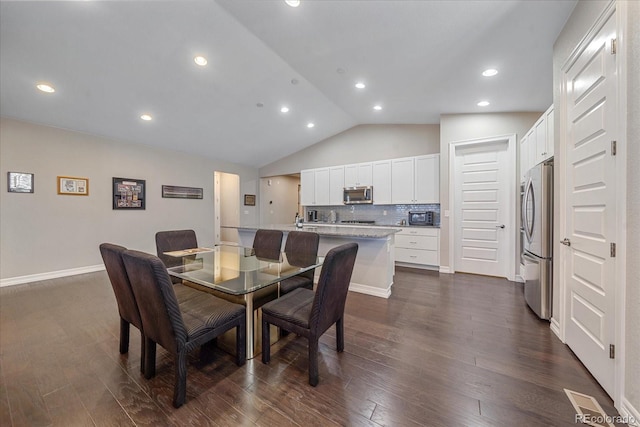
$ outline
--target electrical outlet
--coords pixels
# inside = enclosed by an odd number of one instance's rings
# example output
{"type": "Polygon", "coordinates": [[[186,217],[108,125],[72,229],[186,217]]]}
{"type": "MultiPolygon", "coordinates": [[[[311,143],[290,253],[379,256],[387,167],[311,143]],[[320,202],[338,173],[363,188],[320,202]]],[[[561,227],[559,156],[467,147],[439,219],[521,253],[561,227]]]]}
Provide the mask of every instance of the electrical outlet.
{"type": "Polygon", "coordinates": [[[387,215],[387,211],[385,210],[383,210],[383,216],[386,216],[387,215]]]}

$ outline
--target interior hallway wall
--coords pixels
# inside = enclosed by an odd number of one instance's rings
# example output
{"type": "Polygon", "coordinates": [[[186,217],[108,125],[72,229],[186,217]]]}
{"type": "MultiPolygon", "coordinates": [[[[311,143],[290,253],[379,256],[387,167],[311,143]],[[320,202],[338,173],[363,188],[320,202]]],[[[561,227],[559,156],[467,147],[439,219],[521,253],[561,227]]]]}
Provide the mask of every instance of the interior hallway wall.
{"type": "MultiPolygon", "coordinates": [[[[214,242],[213,174],[215,170],[239,174],[241,183],[255,183],[257,179],[257,169],[183,153],[116,141],[81,133],[4,118],[0,118],[0,278],[3,284],[11,283],[25,276],[89,268],[101,268],[102,262],[98,248],[101,242],[110,242],[155,254],[155,232],[162,230],[193,228],[200,243],[214,242]],[[112,176],[146,180],[146,210],[139,211],[112,210],[112,176]],[[89,196],[71,196],[57,195],[56,176],[84,177],[89,179],[89,196]],[[35,192],[31,194],[7,193],[7,171],[34,173],[35,192]],[[160,197],[162,184],[204,188],[204,198],[200,200],[170,199],[160,197]]],[[[245,215],[240,221],[255,223],[257,215],[245,215]]]]}
{"type": "MultiPolygon", "coordinates": [[[[525,113],[503,113],[481,114],[442,115],[440,131],[441,135],[440,150],[440,203],[441,215],[440,262],[441,268],[450,269],[449,261],[450,253],[453,249],[449,247],[450,217],[447,217],[445,211],[450,210],[449,191],[449,145],[454,142],[515,134],[517,135],[516,149],[519,153],[520,140],[540,116],[543,112],[529,112],[525,113]]],[[[513,191],[518,194],[515,199],[519,204],[519,187],[513,191]]],[[[516,170],[516,179],[519,175],[519,161],[516,170]]],[[[519,236],[519,223],[514,232],[519,236]]],[[[518,258],[515,266],[519,265],[519,258],[518,258]]]]}
{"type": "Polygon", "coordinates": [[[300,184],[300,178],[293,176],[276,176],[268,178],[261,178],[260,183],[260,222],[264,224],[293,224],[296,212],[298,212],[298,187],[300,184]]]}

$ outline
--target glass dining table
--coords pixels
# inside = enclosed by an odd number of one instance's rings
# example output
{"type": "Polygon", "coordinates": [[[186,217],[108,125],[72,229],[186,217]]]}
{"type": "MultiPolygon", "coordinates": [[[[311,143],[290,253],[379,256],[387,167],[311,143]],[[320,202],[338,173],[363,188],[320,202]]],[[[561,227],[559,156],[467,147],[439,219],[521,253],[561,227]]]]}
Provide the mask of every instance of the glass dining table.
{"type": "MultiPolygon", "coordinates": [[[[321,266],[323,262],[323,257],[310,257],[303,254],[281,252],[279,259],[267,259],[256,256],[253,248],[224,244],[206,248],[195,248],[169,252],[165,252],[166,255],[182,258],[182,264],[166,269],[170,275],[181,279],[187,284],[230,301],[246,305],[246,352],[248,360],[254,357],[261,351],[260,334],[261,323],[259,309],[262,305],[280,296],[279,281],[321,266]]],[[[270,334],[276,337],[280,334],[270,334]]]]}

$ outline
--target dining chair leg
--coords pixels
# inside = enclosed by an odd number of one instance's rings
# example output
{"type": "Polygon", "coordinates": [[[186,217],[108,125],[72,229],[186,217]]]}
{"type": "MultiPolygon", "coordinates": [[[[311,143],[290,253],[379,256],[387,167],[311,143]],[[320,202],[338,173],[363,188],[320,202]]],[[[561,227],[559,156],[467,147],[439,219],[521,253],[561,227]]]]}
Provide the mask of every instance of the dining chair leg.
{"type": "Polygon", "coordinates": [[[147,380],[155,376],[155,372],[156,352],[156,343],[149,338],[145,338],[145,362],[144,375],[147,380]]]}
{"type": "Polygon", "coordinates": [[[310,337],[309,340],[308,350],[309,354],[309,384],[314,387],[318,384],[319,380],[318,357],[318,338],[314,337],[310,337]]]}
{"type": "Polygon", "coordinates": [[[343,318],[341,318],[337,320],[336,325],[336,340],[337,352],[343,352],[344,350],[344,325],[343,318]]]}
{"type": "Polygon", "coordinates": [[[215,338],[201,345],[200,350],[200,362],[205,363],[209,363],[213,358],[214,349],[217,345],[217,340],[215,338]]]}
{"type": "Polygon", "coordinates": [[[120,337],[119,350],[122,355],[128,352],[129,342],[130,330],[130,326],[129,322],[120,317],[120,337]]]}
{"type": "Polygon", "coordinates": [[[244,317],[238,326],[237,325],[236,332],[236,364],[239,366],[243,366],[246,362],[246,322],[244,317]]]}
{"type": "Polygon", "coordinates": [[[175,362],[176,366],[175,381],[173,403],[173,407],[179,408],[185,402],[186,396],[186,381],[187,371],[186,360],[187,358],[186,351],[181,351],[176,354],[176,358],[175,362]]]}
{"type": "Polygon", "coordinates": [[[140,363],[140,370],[143,375],[145,371],[146,357],[146,340],[145,336],[141,333],[141,340],[140,338],[141,343],[141,347],[140,352],[141,352],[140,363]]]}
{"type": "Polygon", "coordinates": [[[263,319],[262,322],[262,362],[267,365],[270,361],[270,326],[268,322],[263,319]]]}

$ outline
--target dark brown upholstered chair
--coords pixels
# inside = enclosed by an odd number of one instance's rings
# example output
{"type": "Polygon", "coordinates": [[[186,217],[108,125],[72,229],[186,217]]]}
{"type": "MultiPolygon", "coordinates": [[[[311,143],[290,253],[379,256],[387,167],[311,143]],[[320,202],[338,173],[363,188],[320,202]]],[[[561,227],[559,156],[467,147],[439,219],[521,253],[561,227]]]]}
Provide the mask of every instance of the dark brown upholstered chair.
{"type": "Polygon", "coordinates": [[[282,231],[276,230],[270,230],[260,229],[256,231],[253,243],[253,247],[256,257],[271,260],[278,260],[280,257],[283,235],[282,231]]]}
{"type": "MultiPolygon", "coordinates": [[[[287,239],[285,243],[285,252],[289,264],[300,267],[305,267],[315,263],[317,258],[319,242],[319,237],[318,233],[294,231],[288,233],[287,239]]],[[[308,271],[284,280],[280,281],[280,295],[286,294],[298,288],[304,288],[313,290],[313,282],[315,269],[308,271]]]]}
{"type": "Polygon", "coordinates": [[[156,342],[174,356],[176,368],[173,405],[178,408],[184,403],[186,395],[187,353],[196,347],[210,342],[223,333],[236,327],[236,362],[240,367],[245,363],[246,355],[245,338],[246,330],[245,307],[223,300],[212,295],[186,288],[194,292],[198,292],[198,298],[191,298],[179,304],[166,268],[158,257],[141,252],[128,250],[123,255],[124,262],[136,300],[145,302],[139,308],[146,340],[145,377],[150,378],[155,375],[155,364],[156,342]]]}
{"type": "MultiPolygon", "coordinates": [[[[164,252],[167,252],[194,248],[198,247],[196,235],[194,230],[172,230],[170,231],[163,231],[157,232],[155,236],[157,252],[157,256],[160,258],[167,268],[174,267],[182,264],[182,260],[181,258],[164,255],[164,252]]],[[[171,276],[172,283],[180,283],[182,279],[171,276]]]]}
{"type": "Polygon", "coordinates": [[[344,327],[343,323],[344,309],[350,281],[359,245],[355,243],[348,243],[332,249],[327,254],[320,275],[316,292],[308,289],[299,288],[274,301],[265,304],[262,308],[262,363],[270,363],[270,335],[269,324],[274,325],[307,338],[309,343],[309,385],[317,386],[319,380],[318,361],[318,342],[321,335],[335,323],[336,327],[336,343],[338,352],[342,352],[344,348],[344,327]]]}
{"type": "Polygon", "coordinates": [[[129,348],[130,326],[132,324],[141,331],[141,355],[140,370],[144,373],[145,347],[145,342],[141,318],[132,288],[123,262],[122,255],[127,249],[124,247],[108,243],[104,243],[100,245],[100,252],[116,298],[120,319],[120,339],[119,350],[121,354],[127,353],[129,348]]]}

